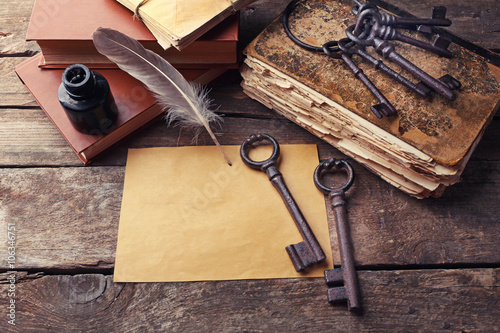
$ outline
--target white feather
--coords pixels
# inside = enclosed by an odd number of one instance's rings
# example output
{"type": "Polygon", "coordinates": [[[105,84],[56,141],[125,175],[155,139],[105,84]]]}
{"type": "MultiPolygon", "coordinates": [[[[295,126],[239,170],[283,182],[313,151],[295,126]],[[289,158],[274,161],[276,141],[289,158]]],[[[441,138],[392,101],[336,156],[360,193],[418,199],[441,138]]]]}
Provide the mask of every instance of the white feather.
{"type": "Polygon", "coordinates": [[[104,28],[98,28],[93,34],[93,40],[96,50],[118,65],[118,67],[140,81],[144,83],[157,99],[160,106],[168,110],[167,117],[167,122],[177,121],[182,127],[195,128],[204,127],[209,133],[211,137],[223,155],[227,163],[232,165],[209,126],[210,122],[219,121],[220,117],[210,110],[210,101],[205,90],[189,82],[167,61],[155,53],[146,49],[136,40],[116,30],[104,28]]]}

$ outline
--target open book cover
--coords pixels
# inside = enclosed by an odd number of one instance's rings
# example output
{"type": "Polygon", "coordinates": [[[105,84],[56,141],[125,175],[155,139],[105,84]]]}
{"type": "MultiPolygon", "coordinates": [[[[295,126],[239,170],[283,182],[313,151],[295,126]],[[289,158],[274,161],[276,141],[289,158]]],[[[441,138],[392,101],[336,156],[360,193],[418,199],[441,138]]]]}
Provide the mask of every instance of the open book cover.
{"type": "MultiPolygon", "coordinates": [[[[279,17],[257,37],[245,50],[247,57],[241,71],[244,79],[242,84],[247,94],[294,121],[355,159],[398,188],[417,197],[440,196],[445,187],[457,181],[471,154],[497,109],[500,98],[500,69],[488,63],[481,57],[455,44],[449,46],[454,58],[444,58],[410,45],[392,42],[397,51],[435,78],[450,74],[463,84],[453,102],[433,93],[431,99],[423,98],[357,58],[353,58],[398,111],[398,115],[379,119],[371,112],[370,106],[380,103],[341,60],[331,58],[321,53],[314,53],[297,46],[285,33],[279,17]]],[[[290,18],[290,27],[298,38],[314,45],[322,45],[326,42],[346,37],[344,29],[355,23],[350,1],[332,1],[313,0],[299,3],[290,18]]],[[[384,63],[404,74],[406,73],[386,59],[384,63]]]]}
{"type": "Polygon", "coordinates": [[[254,2],[254,0],[150,0],[116,0],[131,11],[137,14],[158,40],[159,44],[166,49],[173,45],[177,49],[182,50],[220,22],[238,11],[242,8],[254,2]]]}
{"type": "MultiPolygon", "coordinates": [[[[107,78],[118,112],[118,116],[111,131],[99,133],[94,135],[84,134],[76,130],[71,124],[65,112],[58,99],[58,89],[62,81],[62,75],[65,69],[42,69],[38,67],[41,55],[41,53],[17,65],[14,69],[21,80],[70,146],[78,157],[84,164],[88,164],[105,151],[126,137],[161,117],[163,110],[156,104],[156,100],[143,84],[120,69],[105,69],[95,70],[107,78]]],[[[202,69],[186,69],[180,71],[186,79],[203,84],[207,83],[214,78],[210,70],[202,69]]]]}
{"type": "Polygon", "coordinates": [[[157,40],[141,20],[135,19],[129,10],[114,0],[89,0],[83,1],[67,0],[63,3],[58,0],[35,0],[30,21],[25,39],[36,41],[39,45],[44,56],[41,67],[65,67],[74,63],[82,63],[96,67],[115,67],[105,56],[97,52],[91,38],[93,32],[100,27],[115,29],[139,41],[144,47],[153,51],[169,61],[177,67],[185,67],[200,68],[202,64],[207,68],[214,65],[236,66],[238,61],[237,45],[238,41],[238,16],[234,15],[227,18],[202,35],[188,47],[181,51],[171,47],[165,50],[159,44],[157,40]]]}

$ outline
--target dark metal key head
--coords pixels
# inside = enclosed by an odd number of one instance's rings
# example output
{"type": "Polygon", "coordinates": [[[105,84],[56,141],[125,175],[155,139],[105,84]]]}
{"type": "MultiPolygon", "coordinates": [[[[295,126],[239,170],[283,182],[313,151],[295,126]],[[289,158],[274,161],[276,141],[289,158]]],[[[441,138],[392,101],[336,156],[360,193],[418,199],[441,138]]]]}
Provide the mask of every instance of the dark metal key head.
{"type": "Polygon", "coordinates": [[[345,160],[340,160],[332,158],[327,161],[320,164],[316,169],[314,175],[314,181],[317,188],[322,192],[329,195],[332,193],[343,192],[347,191],[352,185],[354,181],[354,172],[351,165],[345,160]],[[347,181],[342,185],[336,188],[332,188],[324,185],[323,180],[323,175],[327,173],[334,173],[339,172],[343,169],[347,174],[347,181]]]}
{"type": "Polygon", "coordinates": [[[345,203],[345,192],[352,186],[354,179],[354,173],[352,167],[347,161],[341,160],[331,159],[320,164],[316,169],[314,175],[314,181],[319,190],[328,195],[331,200],[331,204],[335,214],[337,225],[337,233],[341,259],[341,268],[337,268],[325,271],[325,277],[328,288],[328,299],[331,304],[346,301],[350,311],[358,311],[361,309],[357,277],[355,270],[353,250],[346,214],[345,203]],[[323,181],[324,176],[329,173],[336,173],[343,171],[347,172],[347,181],[338,187],[332,188],[325,185],[323,181]]]}
{"type": "Polygon", "coordinates": [[[260,170],[266,172],[266,169],[273,165],[276,165],[280,154],[280,148],[278,142],[271,136],[267,134],[252,134],[249,138],[244,141],[240,148],[240,155],[244,163],[248,166],[254,169],[260,170]],[[268,159],[261,161],[256,161],[251,159],[249,155],[250,149],[254,148],[254,144],[263,141],[269,141],[273,147],[273,151],[271,155],[268,159]]]}
{"type": "Polygon", "coordinates": [[[280,195],[295,223],[304,241],[297,244],[291,244],[285,248],[297,272],[301,272],[310,266],[324,261],[326,257],[320,245],[304,217],[285,183],[282,175],[276,165],[279,157],[280,151],[278,142],[272,137],[266,134],[254,134],[244,141],[240,149],[240,154],[242,159],[246,165],[252,168],[266,172],[269,179],[280,195]],[[249,156],[249,150],[261,141],[270,141],[273,147],[273,151],[270,157],[263,161],[254,161],[249,156]]]}

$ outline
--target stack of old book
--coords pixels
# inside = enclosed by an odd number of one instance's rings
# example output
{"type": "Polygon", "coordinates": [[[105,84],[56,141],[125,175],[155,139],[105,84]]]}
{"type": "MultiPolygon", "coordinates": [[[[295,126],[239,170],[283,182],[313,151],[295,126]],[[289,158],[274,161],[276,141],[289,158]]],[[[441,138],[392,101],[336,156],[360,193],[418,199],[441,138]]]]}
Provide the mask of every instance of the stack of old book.
{"type": "MultiPolygon", "coordinates": [[[[163,114],[155,100],[142,84],[121,70],[95,49],[91,36],[97,28],[102,27],[118,30],[138,40],[144,47],[157,53],[175,66],[187,79],[204,85],[217,77],[228,69],[238,67],[238,16],[229,3],[226,11],[215,20],[190,22],[186,18],[184,25],[191,25],[196,32],[196,38],[191,38],[179,48],[173,47],[173,43],[163,41],[161,45],[155,36],[141,20],[135,17],[133,12],[115,0],[88,0],[84,1],[70,0],[35,0],[26,38],[39,44],[41,53],[15,67],[16,72],[25,85],[83,163],[87,164],[123,138],[157,120],[163,114]],[[118,116],[113,130],[108,133],[98,133],[94,135],[82,134],[73,128],[58,100],[57,93],[64,69],[75,63],[83,64],[92,70],[100,73],[108,80],[114,100],[118,108],[118,116]]],[[[197,7],[185,6],[176,10],[188,16],[198,10],[197,7]]],[[[159,2],[177,4],[174,0],[164,0],[159,2]]]]}
{"type": "MultiPolygon", "coordinates": [[[[500,69],[492,65],[479,56],[455,44],[449,45],[454,57],[449,60],[406,44],[394,43],[397,51],[435,78],[450,74],[462,83],[455,100],[450,101],[435,94],[430,100],[423,98],[366,64],[354,59],[398,111],[398,116],[377,119],[369,107],[379,103],[368,90],[342,61],[330,58],[323,54],[310,52],[298,46],[287,37],[279,17],[251,43],[245,51],[247,57],[241,71],[244,80],[242,86],[247,94],[318,136],[359,162],[391,184],[411,195],[419,198],[441,196],[446,187],[459,181],[462,172],[485,130],[498,108],[500,96],[500,69]]],[[[298,4],[290,18],[290,26],[294,35],[310,44],[319,45],[346,37],[345,30],[348,26],[355,23],[351,10],[352,2],[347,0],[331,1],[312,0],[298,4]]],[[[405,71],[385,61],[397,71],[411,78],[405,71]]]]}

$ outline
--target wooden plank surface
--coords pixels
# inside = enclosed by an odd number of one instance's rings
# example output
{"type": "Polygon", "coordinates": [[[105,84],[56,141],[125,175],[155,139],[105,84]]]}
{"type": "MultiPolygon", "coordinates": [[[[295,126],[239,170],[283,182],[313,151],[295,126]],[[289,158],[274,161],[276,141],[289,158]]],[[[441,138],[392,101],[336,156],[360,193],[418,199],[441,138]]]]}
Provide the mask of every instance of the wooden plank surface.
{"type": "MultiPolygon", "coordinates": [[[[12,70],[13,66],[39,51],[36,43],[23,41],[34,0],[4,0],[0,9],[0,231],[0,257],[8,259],[7,226],[14,224],[16,228],[16,261],[12,267],[6,260],[0,261],[0,332],[44,331],[139,332],[153,331],[254,332],[393,332],[496,332],[500,326],[499,282],[500,276],[500,207],[497,203],[500,196],[500,114],[494,118],[463,174],[463,181],[449,188],[441,198],[422,200],[413,199],[389,185],[352,160],[358,181],[348,193],[348,211],[364,307],[363,315],[353,315],[342,306],[331,306],[326,301],[326,288],[323,279],[295,279],[169,283],[113,283],[112,278],[127,148],[213,144],[205,132],[193,143],[190,135],[160,122],[122,143],[89,167],[82,165],[12,70]],[[8,324],[6,306],[12,298],[8,294],[12,287],[7,270],[18,270],[15,277],[16,327],[8,324]]],[[[344,156],[335,149],[245,95],[239,85],[241,78],[237,70],[232,70],[210,85],[210,95],[226,120],[217,131],[222,144],[238,145],[253,132],[270,132],[282,143],[313,143],[318,145],[320,159],[344,156]]],[[[442,0],[454,24],[448,30],[484,47],[500,50],[499,8],[497,0],[483,0],[473,2],[442,0]]],[[[241,11],[241,38],[243,47],[286,7],[288,0],[260,0],[241,11]]],[[[428,16],[434,1],[393,0],[389,2],[420,16],[428,16]]],[[[339,262],[333,215],[328,207],[328,217],[335,262],[339,262]]]]}
{"type": "Polygon", "coordinates": [[[29,58],[26,57],[6,57],[4,58],[0,58],[0,74],[2,79],[0,81],[0,107],[37,107],[38,105],[26,87],[21,82],[13,69],[15,65],[16,65],[29,58]]]}
{"type": "MultiPolygon", "coordinates": [[[[500,194],[500,163],[475,162],[471,170],[464,175],[464,181],[452,188],[439,200],[419,200],[411,198],[380,180],[357,164],[354,165],[357,181],[347,196],[356,264],[361,268],[436,265],[452,267],[458,265],[499,265],[498,247],[500,236],[498,225],[500,209],[496,202],[500,194]]],[[[2,227],[6,229],[6,223],[15,223],[18,235],[17,268],[22,270],[35,271],[67,270],[76,272],[91,267],[95,269],[113,269],[124,173],[124,167],[60,168],[0,168],[2,227]]],[[[340,263],[337,249],[333,214],[329,211],[329,220],[336,262],[340,263]]],[[[7,247],[0,247],[0,255],[7,257],[7,247]]],[[[6,234],[0,234],[0,243],[7,243],[6,234]]],[[[8,266],[3,262],[0,269],[8,270],[8,266]]]]}
{"type": "MultiPolygon", "coordinates": [[[[0,56],[32,56],[40,50],[36,42],[26,42],[25,40],[27,28],[29,23],[34,2],[34,0],[2,0],[2,6],[0,6],[0,56]]],[[[47,15],[41,15],[37,20],[38,24],[45,24],[53,13],[44,13],[47,15]]],[[[61,0],[61,3],[65,1],[61,0]]]]}
{"type": "MultiPolygon", "coordinates": [[[[346,312],[344,306],[331,306],[326,300],[326,286],[321,278],[299,280],[295,279],[255,280],[235,282],[225,281],[190,283],[113,283],[111,276],[96,274],[33,277],[24,275],[20,280],[17,312],[21,314],[16,324],[27,332],[53,331],[120,332],[363,332],[496,332],[500,323],[500,269],[460,269],[448,270],[436,269],[432,270],[391,271],[364,271],[359,273],[364,310],[361,316],[346,312]]],[[[6,294],[9,286],[4,284],[0,286],[0,294],[6,294]]],[[[3,325],[5,332],[19,332],[11,327],[3,325]]]]}

